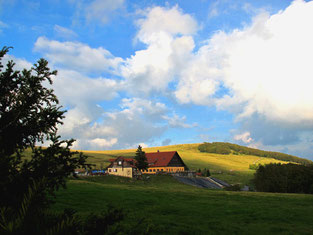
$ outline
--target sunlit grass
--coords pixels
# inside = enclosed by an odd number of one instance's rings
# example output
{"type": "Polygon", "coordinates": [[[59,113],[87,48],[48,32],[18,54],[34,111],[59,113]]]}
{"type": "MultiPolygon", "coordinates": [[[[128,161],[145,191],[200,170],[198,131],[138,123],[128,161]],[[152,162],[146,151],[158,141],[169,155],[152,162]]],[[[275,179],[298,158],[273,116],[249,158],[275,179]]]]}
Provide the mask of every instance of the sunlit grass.
{"type": "MultiPolygon", "coordinates": [[[[180,145],[153,147],[143,149],[146,153],[159,151],[177,151],[189,169],[194,170],[206,168],[210,170],[212,175],[216,177],[231,183],[248,184],[253,177],[255,170],[248,169],[250,164],[286,163],[286,162],[277,160],[272,158],[265,158],[257,156],[245,155],[226,155],[207,153],[200,152],[198,149],[199,144],[184,144],[180,145]]],[[[119,156],[134,157],[136,149],[129,149],[127,150],[118,150],[96,151],[82,151],[89,156],[88,162],[94,164],[96,168],[109,166],[109,159],[119,156]]]]}

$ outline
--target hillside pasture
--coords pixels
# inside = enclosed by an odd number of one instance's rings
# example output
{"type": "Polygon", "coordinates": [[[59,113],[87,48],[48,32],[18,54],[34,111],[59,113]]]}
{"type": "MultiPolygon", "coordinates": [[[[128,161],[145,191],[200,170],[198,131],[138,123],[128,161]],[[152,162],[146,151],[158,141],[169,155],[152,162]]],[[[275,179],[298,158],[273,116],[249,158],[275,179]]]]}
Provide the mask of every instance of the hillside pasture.
{"type": "MultiPolygon", "coordinates": [[[[286,163],[286,162],[274,159],[248,155],[226,155],[200,152],[198,149],[199,144],[183,144],[181,145],[176,145],[156,147],[144,148],[143,150],[148,153],[150,152],[163,151],[177,151],[189,169],[194,170],[206,168],[210,170],[211,175],[232,184],[249,184],[256,170],[249,169],[249,164],[286,163]]],[[[109,163],[109,159],[119,156],[131,157],[135,156],[136,149],[131,149],[127,150],[119,150],[97,151],[82,151],[89,156],[88,161],[90,163],[95,164],[95,168],[106,167],[109,163]]]]}

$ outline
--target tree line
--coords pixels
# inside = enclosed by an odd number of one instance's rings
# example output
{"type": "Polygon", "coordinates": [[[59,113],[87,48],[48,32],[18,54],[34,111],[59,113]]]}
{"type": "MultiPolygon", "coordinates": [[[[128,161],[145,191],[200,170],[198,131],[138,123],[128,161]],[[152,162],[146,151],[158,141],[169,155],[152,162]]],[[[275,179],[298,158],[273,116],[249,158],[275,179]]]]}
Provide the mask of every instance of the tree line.
{"type": "Polygon", "coordinates": [[[279,160],[298,163],[304,165],[309,165],[313,164],[313,162],[307,159],[300,158],[295,156],[278,152],[260,150],[258,149],[242,146],[235,144],[224,142],[218,142],[208,143],[206,142],[198,146],[199,151],[202,152],[221,154],[237,154],[251,155],[269,158],[273,158],[279,160]]]}
{"type": "Polygon", "coordinates": [[[254,186],[257,191],[268,192],[291,193],[302,193],[313,194],[313,165],[307,166],[295,164],[287,163],[289,164],[276,164],[272,163],[265,165],[260,165],[257,170],[254,177],[253,182],[254,186]]]}

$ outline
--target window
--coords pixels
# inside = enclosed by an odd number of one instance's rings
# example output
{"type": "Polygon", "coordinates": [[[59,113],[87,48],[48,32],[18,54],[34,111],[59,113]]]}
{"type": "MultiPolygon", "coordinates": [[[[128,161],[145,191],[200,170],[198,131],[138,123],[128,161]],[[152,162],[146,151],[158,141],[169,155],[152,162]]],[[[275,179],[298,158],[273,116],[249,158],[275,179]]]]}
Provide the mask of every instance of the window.
{"type": "Polygon", "coordinates": [[[150,170],[149,168],[149,172],[152,172],[151,168],[150,170]]]}
{"type": "Polygon", "coordinates": [[[118,161],[118,165],[122,165],[122,161],[118,161]]]}
{"type": "Polygon", "coordinates": [[[163,169],[160,170],[163,172],[163,169]]]}
{"type": "Polygon", "coordinates": [[[112,170],[115,172],[117,172],[117,169],[112,170]]]}
{"type": "Polygon", "coordinates": [[[156,170],[159,171],[159,169],[156,170]]]}
{"type": "Polygon", "coordinates": [[[153,169],[153,172],[155,172],[155,169],[153,169]]]}
{"type": "Polygon", "coordinates": [[[109,172],[111,172],[111,169],[109,169],[109,172]]]}

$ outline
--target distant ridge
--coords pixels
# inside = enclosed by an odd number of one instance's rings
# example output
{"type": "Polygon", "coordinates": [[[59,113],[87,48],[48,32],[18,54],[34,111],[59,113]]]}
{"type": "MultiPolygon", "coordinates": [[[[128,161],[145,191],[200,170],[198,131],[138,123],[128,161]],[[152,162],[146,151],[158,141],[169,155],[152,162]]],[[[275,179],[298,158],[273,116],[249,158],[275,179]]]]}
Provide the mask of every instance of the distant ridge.
{"type": "Polygon", "coordinates": [[[313,163],[313,162],[307,159],[301,158],[291,155],[278,152],[260,150],[258,149],[242,146],[235,144],[224,142],[215,142],[211,143],[204,142],[204,143],[199,145],[198,148],[200,152],[214,153],[219,154],[231,154],[231,153],[235,155],[238,154],[251,155],[263,157],[268,158],[273,158],[279,160],[298,163],[300,164],[307,165],[312,165],[313,163]]]}

